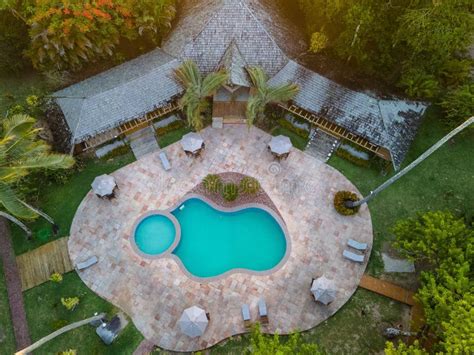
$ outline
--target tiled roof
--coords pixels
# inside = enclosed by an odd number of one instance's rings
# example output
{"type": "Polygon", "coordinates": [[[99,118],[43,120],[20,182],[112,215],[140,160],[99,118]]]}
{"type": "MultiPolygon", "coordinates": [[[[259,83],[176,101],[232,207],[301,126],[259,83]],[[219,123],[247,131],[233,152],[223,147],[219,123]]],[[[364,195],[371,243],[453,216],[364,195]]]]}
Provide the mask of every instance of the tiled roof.
{"type": "Polygon", "coordinates": [[[208,73],[216,70],[230,47],[236,47],[243,61],[249,66],[261,66],[269,76],[275,75],[288,61],[290,57],[295,57],[305,51],[307,47],[300,32],[281,15],[274,1],[242,0],[209,0],[205,1],[187,0],[179,11],[181,14],[175,29],[164,43],[163,49],[174,56],[195,61],[203,72],[208,73]]]}
{"type": "Polygon", "coordinates": [[[304,67],[291,60],[279,73],[270,80],[270,85],[277,85],[285,83],[295,83],[299,86],[300,90],[293,102],[298,106],[317,115],[322,116],[354,133],[367,139],[373,143],[388,149],[392,156],[394,167],[398,170],[415,136],[421,116],[427,107],[422,103],[397,100],[384,100],[359,92],[348,89],[304,67]]]}
{"type": "Polygon", "coordinates": [[[56,101],[61,108],[71,131],[74,143],[79,143],[92,136],[108,130],[132,119],[140,117],[162,105],[181,93],[182,89],[173,78],[175,68],[181,63],[158,48],[151,52],[76,84],[55,93],[56,101]]]}

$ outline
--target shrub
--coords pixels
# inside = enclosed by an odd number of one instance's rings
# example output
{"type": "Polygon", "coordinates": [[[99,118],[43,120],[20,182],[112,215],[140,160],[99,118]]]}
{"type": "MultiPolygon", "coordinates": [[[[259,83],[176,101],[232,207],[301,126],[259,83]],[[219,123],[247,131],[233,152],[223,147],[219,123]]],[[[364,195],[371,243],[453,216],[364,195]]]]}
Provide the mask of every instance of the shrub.
{"type": "Polygon", "coordinates": [[[322,32],[314,32],[311,36],[310,47],[310,51],[314,53],[317,53],[321,51],[327,47],[328,43],[328,37],[322,32]]]}
{"type": "Polygon", "coordinates": [[[62,282],[63,278],[61,274],[57,272],[54,272],[50,277],[50,281],[57,283],[58,283],[62,282]]]}
{"type": "Polygon", "coordinates": [[[68,324],[68,321],[67,321],[63,319],[58,319],[60,320],[55,320],[52,322],[51,323],[51,328],[54,332],[55,331],[59,329],[62,328],[68,324]]]}
{"type": "Polygon", "coordinates": [[[164,127],[160,127],[156,129],[156,132],[158,136],[162,136],[168,133],[182,128],[185,126],[185,122],[181,120],[177,120],[164,127]]]}
{"type": "Polygon", "coordinates": [[[278,122],[278,124],[282,127],[291,131],[299,136],[303,138],[308,139],[309,135],[309,131],[306,130],[295,126],[291,123],[285,119],[279,119],[278,122]]]}
{"type": "Polygon", "coordinates": [[[124,145],[116,148],[109,152],[100,159],[105,160],[107,160],[112,159],[116,157],[122,156],[130,152],[130,148],[129,145],[124,145]]]}
{"type": "Polygon", "coordinates": [[[61,298],[61,302],[62,304],[67,310],[72,311],[76,308],[75,307],[79,304],[79,298],[77,297],[70,297],[68,298],[61,298]]]}
{"type": "Polygon", "coordinates": [[[77,350],[75,349],[69,349],[64,351],[63,351],[58,354],[60,355],[77,355],[77,350]]]}
{"type": "Polygon", "coordinates": [[[474,115],[474,84],[468,84],[448,92],[440,104],[444,111],[446,118],[446,122],[448,126],[453,128],[460,124],[465,120],[474,115]]]}
{"type": "Polygon", "coordinates": [[[356,157],[351,154],[346,150],[340,148],[335,151],[336,156],[340,157],[358,166],[364,167],[368,167],[369,165],[369,161],[356,157]]]}
{"type": "Polygon", "coordinates": [[[355,202],[359,200],[358,196],[354,193],[349,191],[339,191],[335,194],[334,201],[334,206],[336,210],[339,214],[347,216],[356,214],[359,211],[360,207],[353,208],[349,208],[345,206],[346,201],[351,201],[355,202]]]}
{"type": "Polygon", "coordinates": [[[222,196],[226,201],[231,202],[236,200],[238,196],[238,187],[236,184],[232,183],[228,183],[224,185],[223,184],[222,192],[222,196]]]}
{"type": "Polygon", "coordinates": [[[213,174],[209,174],[204,178],[203,183],[204,187],[208,192],[215,193],[219,192],[222,186],[222,182],[220,176],[213,174]]]}
{"type": "Polygon", "coordinates": [[[257,194],[260,190],[260,184],[257,179],[250,177],[244,177],[240,182],[240,192],[246,194],[253,195],[257,194]]]}

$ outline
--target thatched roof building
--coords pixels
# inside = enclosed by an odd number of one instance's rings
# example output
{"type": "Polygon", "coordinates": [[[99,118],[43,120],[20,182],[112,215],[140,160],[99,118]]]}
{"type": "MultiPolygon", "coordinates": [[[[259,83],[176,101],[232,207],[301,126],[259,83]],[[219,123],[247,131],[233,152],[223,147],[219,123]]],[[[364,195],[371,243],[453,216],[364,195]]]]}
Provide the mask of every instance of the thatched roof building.
{"type": "MultiPolygon", "coordinates": [[[[63,112],[73,137],[73,144],[77,144],[134,120],[141,122],[148,117],[148,113],[175,101],[184,91],[174,79],[174,71],[184,59],[192,59],[205,74],[225,67],[229,74],[229,87],[251,87],[246,70],[249,66],[261,66],[271,78],[270,83],[294,82],[300,86],[300,92],[292,104],[311,114],[318,116],[346,129],[350,134],[364,138],[377,148],[372,149],[393,162],[395,169],[399,167],[413,139],[425,106],[419,103],[394,100],[381,100],[363,93],[350,90],[298,64],[296,60],[307,48],[303,34],[279,12],[278,6],[271,0],[183,0],[178,11],[179,15],[174,27],[164,42],[162,48],[158,49],[56,93],[56,100],[63,112]]],[[[94,143],[106,141],[110,136],[104,137],[94,143]]],[[[177,108],[176,104],[166,111],[177,108]]],[[[118,129],[118,134],[125,131],[118,129]]]]}

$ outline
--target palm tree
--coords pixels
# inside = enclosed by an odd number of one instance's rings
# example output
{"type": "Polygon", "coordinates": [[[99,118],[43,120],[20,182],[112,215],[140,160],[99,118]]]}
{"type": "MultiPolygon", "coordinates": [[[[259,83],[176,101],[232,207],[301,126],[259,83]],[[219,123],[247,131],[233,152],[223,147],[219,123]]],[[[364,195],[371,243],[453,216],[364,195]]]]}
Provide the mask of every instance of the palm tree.
{"type": "Polygon", "coordinates": [[[470,117],[469,119],[442,138],[426,151],[422,154],[415,160],[391,178],[379,186],[373,191],[371,191],[369,195],[358,201],[346,201],[345,205],[349,208],[355,208],[362,205],[362,204],[367,203],[372,199],[379,193],[391,185],[414,168],[422,162],[442,146],[448,141],[456,135],[469,126],[474,123],[474,117],[470,117]]]}
{"type": "Polygon", "coordinates": [[[228,77],[227,73],[224,71],[220,71],[208,74],[204,79],[199,69],[193,61],[187,60],[175,72],[178,80],[185,89],[185,92],[179,103],[181,108],[185,113],[188,121],[188,125],[198,131],[203,128],[202,116],[208,105],[207,98],[211,96],[227,81],[228,77]]]}
{"type": "Polygon", "coordinates": [[[51,148],[46,142],[38,138],[38,134],[41,129],[35,127],[36,121],[34,118],[23,114],[19,114],[3,118],[0,125],[0,205],[4,210],[0,211],[0,215],[8,219],[16,224],[26,232],[28,236],[31,236],[31,231],[19,220],[31,220],[37,218],[39,214],[44,217],[51,223],[52,219],[41,211],[35,209],[19,199],[15,191],[14,184],[26,176],[32,171],[46,169],[62,169],[69,168],[74,164],[74,160],[71,156],[53,153],[51,153],[51,148]]]}
{"type": "Polygon", "coordinates": [[[255,121],[262,120],[266,106],[270,103],[283,103],[293,99],[299,90],[298,86],[295,84],[285,84],[273,87],[268,85],[268,78],[262,68],[258,67],[251,67],[247,69],[255,90],[251,97],[249,98],[246,111],[247,121],[249,126],[253,125],[255,121]]]}

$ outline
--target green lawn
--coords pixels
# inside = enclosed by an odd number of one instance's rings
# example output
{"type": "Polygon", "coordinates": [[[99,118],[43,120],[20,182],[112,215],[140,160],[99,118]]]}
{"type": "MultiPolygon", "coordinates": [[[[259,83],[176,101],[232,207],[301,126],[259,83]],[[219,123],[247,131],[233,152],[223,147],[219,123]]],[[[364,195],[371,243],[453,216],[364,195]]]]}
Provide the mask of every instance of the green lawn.
{"type": "Polygon", "coordinates": [[[289,137],[294,147],[299,148],[297,149],[303,150],[307,147],[308,139],[306,139],[283,127],[279,126],[278,126],[273,129],[272,128],[271,134],[274,136],[283,135],[289,137]]]}
{"type": "Polygon", "coordinates": [[[5,277],[3,270],[3,265],[0,259],[0,354],[5,355],[13,353],[15,349],[15,342],[11,320],[10,314],[10,310],[8,301],[6,288],[5,277]]]}
{"type": "MultiPolygon", "coordinates": [[[[385,340],[381,333],[384,328],[399,323],[403,323],[402,314],[408,314],[408,307],[384,297],[362,289],[358,289],[350,300],[333,316],[312,330],[302,333],[302,337],[306,342],[317,343],[327,354],[369,354],[380,353],[384,348],[385,340]]],[[[239,336],[212,348],[211,354],[240,354],[249,344],[248,336],[239,336]]]]}
{"type": "MultiPolygon", "coordinates": [[[[374,231],[374,250],[369,265],[369,272],[376,275],[382,271],[383,266],[379,252],[389,247],[389,243],[392,239],[390,229],[397,220],[413,216],[418,212],[449,209],[460,215],[465,215],[471,220],[473,216],[474,206],[474,146],[473,141],[474,129],[449,142],[424,162],[383,192],[369,203],[374,231]]],[[[363,194],[368,193],[386,180],[389,176],[382,177],[377,170],[359,167],[334,155],[328,163],[341,171],[346,177],[354,183],[363,194]]],[[[440,120],[439,112],[435,109],[430,109],[404,164],[411,162],[440,138],[447,133],[440,120]]]]}
{"type": "MultiPolygon", "coordinates": [[[[36,341],[56,330],[54,322],[63,321],[70,323],[93,316],[95,312],[106,312],[110,317],[116,314],[119,310],[106,301],[100,298],[83,283],[75,272],[64,274],[62,283],[47,282],[23,293],[30,333],[32,341],[36,341]],[[61,303],[61,297],[76,297],[80,297],[80,303],[73,312],[66,310],[61,303]]],[[[88,325],[78,328],[62,335],[47,343],[34,352],[36,354],[54,354],[69,349],[76,349],[79,354],[131,354],[143,339],[141,335],[130,321],[127,327],[111,346],[105,346],[95,332],[95,328],[88,325]]]]}
{"type": "MultiPolygon", "coordinates": [[[[80,203],[90,189],[90,185],[96,176],[106,173],[110,173],[134,161],[135,159],[132,153],[105,161],[101,160],[90,160],[86,163],[85,167],[71,177],[69,181],[64,185],[56,184],[46,181],[40,189],[40,199],[39,204],[40,208],[52,217],[60,227],[59,237],[68,235],[72,220],[80,203]]],[[[12,227],[12,235],[15,251],[17,255],[38,247],[51,239],[45,241],[35,238],[31,241],[25,241],[24,234],[18,227],[12,227]]],[[[40,218],[30,225],[34,233],[46,228],[50,228],[49,223],[40,218]]]]}
{"type": "Polygon", "coordinates": [[[187,127],[184,127],[167,133],[158,137],[157,139],[160,147],[164,148],[180,140],[181,140],[182,136],[192,131],[187,127]]]}

